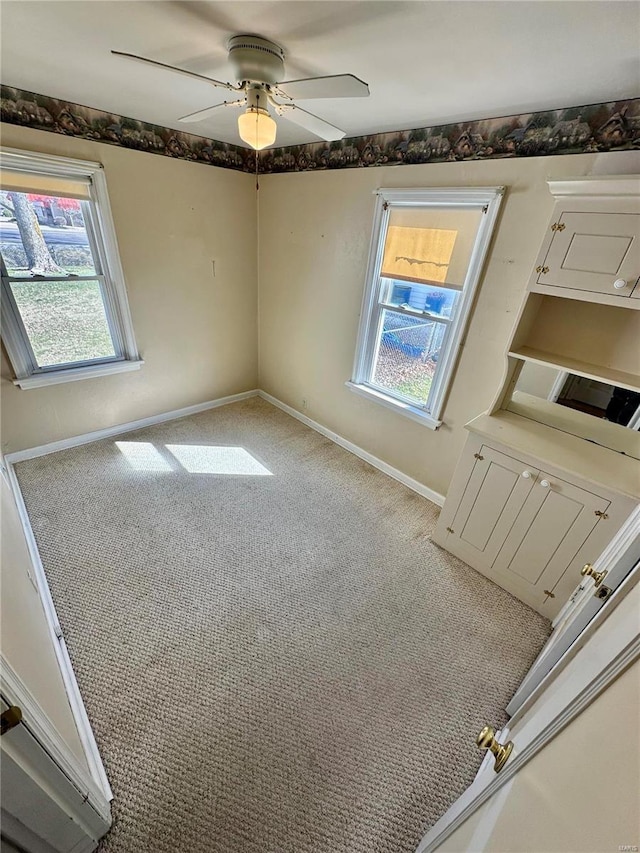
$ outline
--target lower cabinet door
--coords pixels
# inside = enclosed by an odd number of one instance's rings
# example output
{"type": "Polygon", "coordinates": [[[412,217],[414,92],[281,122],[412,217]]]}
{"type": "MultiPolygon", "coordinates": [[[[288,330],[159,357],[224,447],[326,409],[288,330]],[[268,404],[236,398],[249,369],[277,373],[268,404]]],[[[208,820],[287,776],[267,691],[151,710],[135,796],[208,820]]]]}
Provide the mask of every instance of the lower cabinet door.
{"type": "Polygon", "coordinates": [[[509,531],[512,527],[539,474],[539,469],[528,467],[518,460],[483,444],[474,457],[475,461],[451,526],[446,545],[475,568],[490,567],[498,554],[509,531]]]}
{"type": "Polygon", "coordinates": [[[551,617],[557,613],[580,580],[580,568],[600,554],[611,537],[612,532],[605,523],[603,528],[597,529],[608,516],[609,500],[541,471],[493,564],[491,575],[498,582],[539,612],[551,617]]]}
{"type": "Polygon", "coordinates": [[[636,505],[636,500],[583,481],[571,482],[552,472],[547,472],[511,455],[511,448],[496,449],[483,443],[479,437],[471,435],[465,446],[434,535],[435,542],[460,558],[550,620],[556,616],[581,580],[580,572],[585,563],[593,563],[601,554],[636,505]]]}

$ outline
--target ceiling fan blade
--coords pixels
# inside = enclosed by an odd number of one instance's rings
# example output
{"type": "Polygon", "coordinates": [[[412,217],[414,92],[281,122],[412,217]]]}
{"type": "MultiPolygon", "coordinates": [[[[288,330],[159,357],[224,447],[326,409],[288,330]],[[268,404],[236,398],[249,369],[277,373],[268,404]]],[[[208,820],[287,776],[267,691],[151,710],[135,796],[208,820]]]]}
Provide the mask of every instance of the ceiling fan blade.
{"type": "Polygon", "coordinates": [[[339,140],[345,137],[346,132],[305,110],[292,104],[278,105],[276,109],[277,114],[290,121],[295,123],[321,138],[328,141],[332,141],[339,140]]]}
{"type": "Polygon", "coordinates": [[[288,27],[280,34],[284,44],[299,43],[305,40],[314,40],[337,32],[344,33],[349,29],[368,26],[387,17],[411,12],[416,4],[413,0],[406,2],[402,0],[394,0],[390,3],[346,3],[336,9],[337,4],[321,3],[316,3],[311,6],[309,15],[296,26],[288,27]]]}
{"type": "Polygon", "coordinates": [[[233,91],[237,91],[237,87],[233,86],[229,83],[222,82],[187,70],[154,60],[124,52],[112,50],[112,54],[141,62],[147,64],[173,71],[189,77],[205,81],[213,85],[233,91]]]}
{"type": "Polygon", "coordinates": [[[228,106],[240,106],[246,103],[246,99],[239,99],[241,100],[231,102],[225,101],[219,104],[193,112],[179,118],[178,121],[186,123],[196,122],[204,120],[214,113],[219,107],[228,106]]]}
{"type": "Polygon", "coordinates": [[[369,86],[363,81],[351,74],[336,75],[307,78],[277,83],[277,91],[290,99],[313,99],[351,97],[369,97],[369,86]]]}

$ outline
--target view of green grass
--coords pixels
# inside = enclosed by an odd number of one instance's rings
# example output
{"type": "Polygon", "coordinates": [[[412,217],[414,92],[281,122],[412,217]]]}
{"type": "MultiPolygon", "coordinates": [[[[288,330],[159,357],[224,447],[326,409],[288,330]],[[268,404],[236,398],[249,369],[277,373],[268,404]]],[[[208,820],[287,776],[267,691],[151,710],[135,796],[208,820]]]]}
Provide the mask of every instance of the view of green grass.
{"type": "Polygon", "coordinates": [[[402,394],[410,397],[424,403],[427,399],[432,382],[432,377],[428,375],[408,379],[397,384],[395,390],[402,394]]]}
{"type": "MultiPolygon", "coordinates": [[[[39,366],[47,366],[91,359],[113,357],[115,353],[106,318],[99,282],[95,281],[30,281],[12,283],[12,291],[39,366]]],[[[81,276],[85,271],[73,270],[81,276]]]]}

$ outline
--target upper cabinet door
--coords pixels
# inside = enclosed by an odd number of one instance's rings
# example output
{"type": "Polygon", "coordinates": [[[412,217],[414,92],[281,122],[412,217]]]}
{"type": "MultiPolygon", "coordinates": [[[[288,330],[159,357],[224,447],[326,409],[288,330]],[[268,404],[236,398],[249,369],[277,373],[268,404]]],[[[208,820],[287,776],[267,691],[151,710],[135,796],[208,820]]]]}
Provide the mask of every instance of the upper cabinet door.
{"type": "Polygon", "coordinates": [[[632,213],[578,212],[563,212],[553,227],[554,233],[544,260],[536,268],[536,283],[552,287],[565,288],[625,298],[630,296],[640,276],[640,215],[632,213]]]}

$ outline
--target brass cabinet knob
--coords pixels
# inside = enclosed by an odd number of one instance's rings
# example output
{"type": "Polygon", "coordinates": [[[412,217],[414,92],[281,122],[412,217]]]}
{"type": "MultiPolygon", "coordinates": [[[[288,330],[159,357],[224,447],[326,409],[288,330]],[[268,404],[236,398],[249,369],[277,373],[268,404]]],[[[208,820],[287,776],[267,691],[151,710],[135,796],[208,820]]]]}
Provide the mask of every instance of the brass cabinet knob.
{"type": "Polygon", "coordinates": [[[594,586],[595,588],[599,587],[602,582],[607,574],[607,570],[600,571],[596,571],[591,564],[587,563],[583,567],[580,574],[584,577],[592,577],[594,581],[594,586]]]}
{"type": "Polygon", "coordinates": [[[513,749],[513,742],[509,742],[503,745],[496,740],[494,727],[489,726],[485,726],[477,736],[476,743],[479,748],[491,751],[495,758],[494,769],[496,773],[500,772],[510,755],[513,749]]]}

